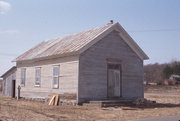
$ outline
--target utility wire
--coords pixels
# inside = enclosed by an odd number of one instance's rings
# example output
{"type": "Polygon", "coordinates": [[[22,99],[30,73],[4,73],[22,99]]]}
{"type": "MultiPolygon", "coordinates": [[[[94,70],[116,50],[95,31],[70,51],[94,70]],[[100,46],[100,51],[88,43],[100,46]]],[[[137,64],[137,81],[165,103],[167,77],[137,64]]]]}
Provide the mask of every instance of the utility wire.
{"type": "Polygon", "coordinates": [[[160,29],[146,30],[131,30],[127,32],[165,32],[176,31],[180,31],[180,28],[176,28],[178,29],[160,29]]]}
{"type": "MultiPolygon", "coordinates": [[[[176,28],[178,29],[159,29],[145,30],[129,30],[128,32],[132,33],[141,32],[169,32],[173,31],[171,32],[176,31],[180,31],[180,28],[176,28]]],[[[11,57],[18,56],[17,54],[9,53],[0,53],[0,56],[7,56],[11,57]]]]}

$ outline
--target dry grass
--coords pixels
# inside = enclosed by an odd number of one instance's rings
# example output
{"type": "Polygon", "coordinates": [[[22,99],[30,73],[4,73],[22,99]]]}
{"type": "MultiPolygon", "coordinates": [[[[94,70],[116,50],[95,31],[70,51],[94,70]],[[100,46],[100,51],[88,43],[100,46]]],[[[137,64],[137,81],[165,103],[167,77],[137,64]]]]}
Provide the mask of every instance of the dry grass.
{"type": "Polygon", "coordinates": [[[168,86],[158,85],[152,86],[154,85],[151,86],[149,85],[145,87],[145,93],[180,93],[180,85],[168,86]]]}
{"type": "MultiPolygon", "coordinates": [[[[141,108],[131,107],[119,107],[120,110],[104,110],[97,108],[90,107],[76,106],[49,106],[45,104],[39,102],[25,101],[17,101],[14,99],[8,98],[1,95],[0,96],[0,120],[5,121],[22,121],[26,120],[41,121],[119,121],[117,120],[122,121],[138,119],[142,118],[155,117],[165,116],[180,115],[180,94],[179,96],[175,96],[167,95],[165,96],[160,94],[160,92],[164,92],[164,88],[163,88],[156,90],[156,89],[157,88],[148,87],[151,89],[155,89],[151,91],[151,93],[153,92],[157,95],[153,95],[145,94],[145,97],[152,100],[157,100],[158,104],[154,106],[141,108]]],[[[177,88],[171,88],[170,95],[172,92],[176,92],[177,88]]]]}

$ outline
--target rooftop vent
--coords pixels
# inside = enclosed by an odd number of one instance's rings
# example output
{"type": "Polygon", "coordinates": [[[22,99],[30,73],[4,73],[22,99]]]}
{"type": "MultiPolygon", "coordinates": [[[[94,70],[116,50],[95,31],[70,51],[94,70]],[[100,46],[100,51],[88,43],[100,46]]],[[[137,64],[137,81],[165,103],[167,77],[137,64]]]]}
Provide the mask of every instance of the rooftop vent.
{"type": "Polygon", "coordinates": [[[114,23],[113,20],[111,20],[106,24],[109,25],[110,25],[114,23]]]}
{"type": "Polygon", "coordinates": [[[113,20],[110,20],[110,23],[113,24],[113,20]]]}

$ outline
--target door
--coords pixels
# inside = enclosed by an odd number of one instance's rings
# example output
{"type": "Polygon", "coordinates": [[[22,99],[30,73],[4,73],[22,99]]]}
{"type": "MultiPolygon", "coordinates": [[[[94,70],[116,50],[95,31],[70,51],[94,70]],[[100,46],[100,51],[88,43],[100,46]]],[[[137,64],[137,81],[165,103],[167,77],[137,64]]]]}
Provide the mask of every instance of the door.
{"type": "Polygon", "coordinates": [[[16,84],[16,80],[12,80],[12,98],[15,98],[15,94],[16,84]]]}
{"type": "Polygon", "coordinates": [[[118,64],[108,64],[108,87],[107,85],[108,89],[108,98],[117,98],[121,97],[121,66],[118,64]]]}

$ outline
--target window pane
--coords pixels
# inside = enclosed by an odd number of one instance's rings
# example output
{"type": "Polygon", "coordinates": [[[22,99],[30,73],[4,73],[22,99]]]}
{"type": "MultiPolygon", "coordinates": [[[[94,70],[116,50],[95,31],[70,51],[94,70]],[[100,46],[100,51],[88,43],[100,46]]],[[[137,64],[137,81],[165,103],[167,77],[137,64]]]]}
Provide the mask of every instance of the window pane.
{"type": "Polygon", "coordinates": [[[37,81],[36,80],[35,85],[40,85],[40,83],[41,82],[37,81]]]}
{"type": "Polygon", "coordinates": [[[53,69],[53,88],[59,88],[59,66],[54,66],[53,69]]]}
{"type": "Polygon", "coordinates": [[[58,77],[54,77],[53,79],[54,85],[58,84],[58,77]]]}
{"type": "Polygon", "coordinates": [[[26,69],[25,68],[21,68],[21,85],[25,85],[26,72],[26,69]]]}
{"type": "Polygon", "coordinates": [[[35,85],[38,85],[39,87],[41,80],[41,68],[37,67],[39,68],[36,68],[35,73],[35,85]]]}
{"type": "Polygon", "coordinates": [[[53,80],[54,84],[53,85],[54,88],[58,88],[59,83],[58,82],[59,78],[58,80],[58,77],[54,77],[53,80]]]}
{"type": "Polygon", "coordinates": [[[54,66],[53,69],[53,76],[58,76],[59,74],[59,66],[54,66]]]}

